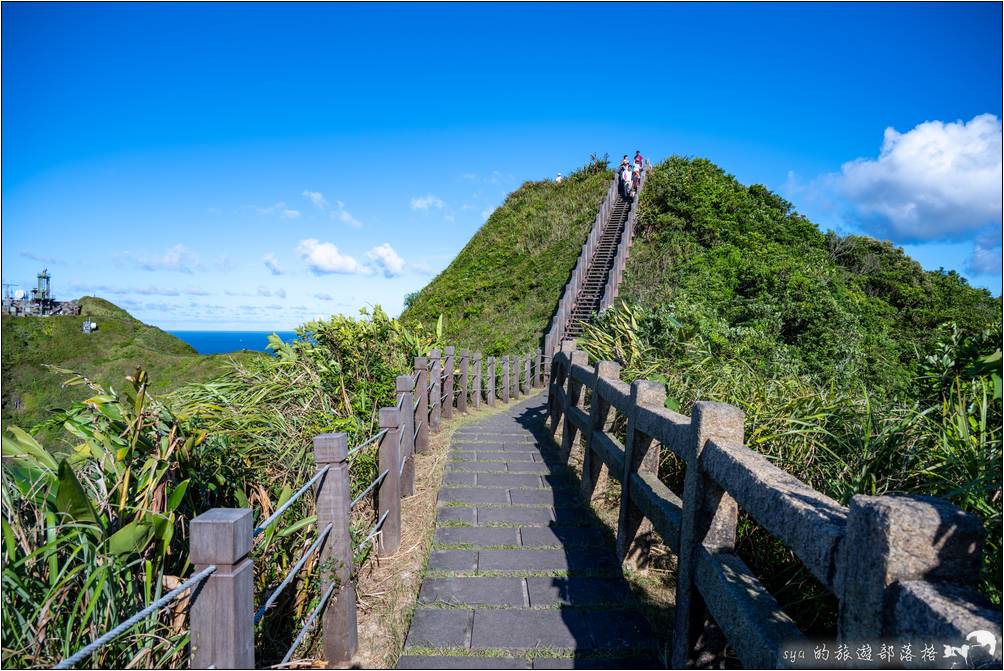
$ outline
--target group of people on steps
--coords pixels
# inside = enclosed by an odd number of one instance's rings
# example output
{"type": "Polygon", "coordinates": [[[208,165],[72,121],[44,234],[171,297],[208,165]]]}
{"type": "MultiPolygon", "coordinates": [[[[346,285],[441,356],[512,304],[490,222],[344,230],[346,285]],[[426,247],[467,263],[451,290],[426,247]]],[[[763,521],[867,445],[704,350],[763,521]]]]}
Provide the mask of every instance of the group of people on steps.
{"type": "Polygon", "coordinates": [[[640,187],[641,175],[644,165],[644,159],[639,150],[636,151],[633,161],[629,160],[628,155],[623,156],[619,169],[619,173],[618,186],[621,197],[626,199],[633,198],[637,193],[640,187]]]}
{"type": "MultiPolygon", "coordinates": [[[[645,165],[645,161],[639,149],[636,151],[633,161],[629,159],[627,154],[624,155],[618,170],[618,189],[621,197],[626,199],[635,197],[640,187],[641,175],[645,165]]],[[[560,171],[554,180],[558,183],[564,182],[564,177],[560,171]]]]}

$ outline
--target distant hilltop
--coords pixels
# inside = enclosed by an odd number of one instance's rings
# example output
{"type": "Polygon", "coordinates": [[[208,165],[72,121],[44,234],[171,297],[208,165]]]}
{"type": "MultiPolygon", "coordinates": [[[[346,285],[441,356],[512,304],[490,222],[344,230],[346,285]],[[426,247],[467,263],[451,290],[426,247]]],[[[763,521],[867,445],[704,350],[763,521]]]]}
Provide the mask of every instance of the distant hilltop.
{"type": "Polygon", "coordinates": [[[2,314],[12,316],[70,316],[79,315],[81,311],[78,301],[54,301],[51,296],[51,277],[45,268],[36,276],[37,286],[30,290],[30,295],[23,290],[15,289],[13,284],[4,284],[4,293],[2,301],[2,314]]]}

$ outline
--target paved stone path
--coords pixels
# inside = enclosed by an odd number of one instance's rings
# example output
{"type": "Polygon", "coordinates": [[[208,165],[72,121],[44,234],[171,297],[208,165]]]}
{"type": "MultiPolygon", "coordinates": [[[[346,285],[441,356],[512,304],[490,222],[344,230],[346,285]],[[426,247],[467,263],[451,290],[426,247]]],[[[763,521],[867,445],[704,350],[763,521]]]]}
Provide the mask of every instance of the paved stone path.
{"type": "Polygon", "coordinates": [[[399,668],[542,668],[658,668],[652,634],[623,578],[611,544],[588,507],[582,505],[576,476],[556,460],[556,450],[545,431],[546,394],[538,394],[498,414],[465,426],[455,432],[439,501],[434,544],[399,668]]]}

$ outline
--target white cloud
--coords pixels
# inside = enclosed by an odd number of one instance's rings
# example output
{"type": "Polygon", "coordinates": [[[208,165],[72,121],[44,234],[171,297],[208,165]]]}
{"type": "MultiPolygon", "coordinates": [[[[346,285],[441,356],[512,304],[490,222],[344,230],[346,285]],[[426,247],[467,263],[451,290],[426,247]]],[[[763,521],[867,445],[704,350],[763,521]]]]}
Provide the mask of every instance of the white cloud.
{"type": "Polygon", "coordinates": [[[131,252],[124,252],[115,254],[115,260],[122,262],[127,262],[147,271],[174,271],[192,274],[195,270],[203,268],[198,255],[181,244],[177,244],[166,250],[161,256],[148,256],[135,254],[131,252]]]}
{"type": "Polygon", "coordinates": [[[323,301],[330,301],[334,299],[330,294],[324,293],[315,293],[314,296],[316,298],[323,301]]]}
{"type": "Polygon", "coordinates": [[[843,164],[841,173],[833,178],[838,191],[853,204],[867,225],[898,242],[951,239],[970,236],[990,225],[1000,226],[1002,213],[1002,121],[993,114],[982,114],[967,122],[927,121],[904,133],[887,127],[878,159],[859,159],[843,164]]]}
{"type": "Polygon", "coordinates": [[[411,199],[411,209],[416,211],[420,210],[424,211],[428,211],[432,208],[443,209],[446,204],[441,199],[433,195],[430,194],[422,197],[415,197],[411,199]]]}
{"type": "Polygon", "coordinates": [[[316,274],[338,273],[343,274],[368,274],[372,271],[349,255],[343,255],[334,244],[311,238],[302,240],[296,248],[297,253],[305,260],[309,268],[316,274]]]}
{"type": "Polygon", "coordinates": [[[999,230],[996,235],[986,235],[977,239],[973,253],[966,263],[966,268],[970,273],[980,275],[992,275],[999,276],[1002,271],[1002,262],[1004,262],[1004,254],[1002,254],[1002,240],[999,230]]]}
{"type": "Polygon", "coordinates": [[[259,286],[257,289],[257,296],[262,297],[271,297],[271,292],[267,288],[263,286],[259,286]]]}
{"type": "Polygon", "coordinates": [[[301,194],[308,198],[314,205],[316,207],[324,210],[328,203],[323,194],[315,191],[306,190],[301,194]]]}
{"type": "Polygon", "coordinates": [[[258,213],[262,215],[269,215],[276,214],[283,218],[290,219],[294,219],[301,216],[301,211],[290,209],[285,202],[280,201],[268,207],[263,208],[261,207],[256,208],[258,213]]]}
{"type": "Polygon", "coordinates": [[[273,275],[282,275],[284,271],[273,252],[269,252],[262,259],[264,264],[273,275]]]}
{"type": "Polygon", "coordinates": [[[339,221],[351,227],[356,228],[362,227],[362,223],[354,217],[351,213],[346,210],[343,201],[336,201],[337,210],[331,211],[330,215],[333,220],[339,221]]]}
{"type": "Polygon", "coordinates": [[[374,247],[367,252],[367,256],[383,273],[387,277],[392,277],[400,275],[404,271],[405,262],[396,252],[388,242],[374,247]]]}
{"type": "Polygon", "coordinates": [[[274,295],[277,297],[285,299],[287,296],[285,289],[281,288],[274,290],[274,295]]]}
{"type": "Polygon", "coordinates": [[[492,208],[485,208],[481,213],[481,215],[482,219],[486,221],[490,216],[493,213],[494,209],[492,208]]]}

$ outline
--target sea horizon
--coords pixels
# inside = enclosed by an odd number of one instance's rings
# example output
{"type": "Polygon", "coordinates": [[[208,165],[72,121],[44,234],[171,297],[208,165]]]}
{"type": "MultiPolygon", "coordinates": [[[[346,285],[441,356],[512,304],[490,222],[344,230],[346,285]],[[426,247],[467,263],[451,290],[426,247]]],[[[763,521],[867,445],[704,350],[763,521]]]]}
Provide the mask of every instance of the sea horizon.
{"type": "Polygon", "coordinates": [[[166,331],[190,345],[200,354],[222,354],[238,352],[244,350],[268,352],[268,336],[276,333],[285,343],[296,338],[295,330],[193,330],[179,329],[166,331]]]}

